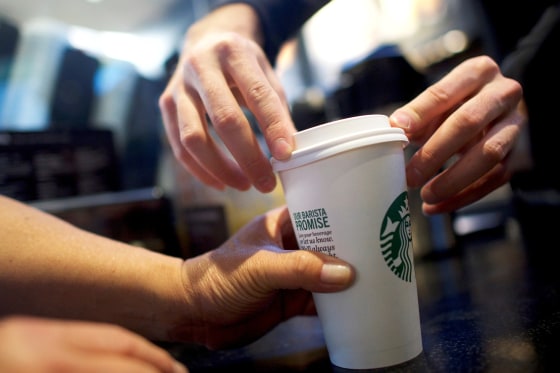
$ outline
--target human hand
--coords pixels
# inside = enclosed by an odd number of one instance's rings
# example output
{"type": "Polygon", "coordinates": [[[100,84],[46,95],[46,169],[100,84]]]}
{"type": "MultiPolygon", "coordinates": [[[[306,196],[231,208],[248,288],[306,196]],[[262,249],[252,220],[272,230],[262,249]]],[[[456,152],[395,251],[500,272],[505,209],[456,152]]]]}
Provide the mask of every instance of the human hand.
{"type": "Polygon", "coordinates": [[[519,138],[527,123],[527,115],[523,105],[522,89],[519,83],[503,76],[498,65],[486,55],[466,60],[407,104],[395,111],[390,118],[391,124],[404,129],[411,142],[421,147],[409,159],[406,169],[408,186],[414,188],[420,187],[424,213],[433,214],[452,211],[476,201],[510,180],[514,169],[510,155],[515,149],[519,138]]]}
{"type": "Polygon", "coordinates": [[[103,372],[133,373],[149,372],[186,373],[187,369],[177,362],[164,350],[150,343],[145,339],[122,328],[107,324],[97,324],[85,322],[65,321],[28,317],[10,317],[0,320],[0,372],[7,373],[34,372],[39,373],[78,372],[103,372]]]}
{"type": "Polygon", "coordinates": [[[278,208],[256,218],[239,231],[218,249],[188,260],[183,264],[183,275],[189,314],[171,334],[172,340],[197,342],[211,348],[219,348],[245,344],[263,335],[277,324],[294,316],[316,314],[310,292],[333,292],[342,290],[350,286],[354,278],[354,271],[349,265],[337,258],[323,254],[298,250],[286,207],[278,208]]]}
{"type": "Polygon", "coordinates": [[[177,67],[160,98],[159,103],[168,140],[176,158],[195,176],[206,184],[219,189],[229,186],[244,191],[254,185],[260,192],[271,192],[276,185],[276,180],[267,156],[258,141],[242,108],[248,108],[256,119],[272,155],[281,160],[290,156],[293,145],[292,135],[295,130],[282,86],[259,44],[260,34],[258,17],[252,8],[244,4],[233,4],[219,8],[197,22],[189,29],[177,67]],[[227,149],[212,137],[207,117],[213,126],[216,134],[227,149]]]}

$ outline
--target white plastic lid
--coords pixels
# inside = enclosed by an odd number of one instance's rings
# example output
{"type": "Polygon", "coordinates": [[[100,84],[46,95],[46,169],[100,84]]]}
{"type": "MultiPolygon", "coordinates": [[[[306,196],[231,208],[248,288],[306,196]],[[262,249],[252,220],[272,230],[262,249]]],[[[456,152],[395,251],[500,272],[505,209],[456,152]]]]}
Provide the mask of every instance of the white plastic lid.
{"type": "Polygon", "coordinates": [[[342,119],[317,126],[298,132],[294,134],[295,149],[288,160],[280,161],[271,157],[271,163],[274,171],[281,171],[301,166],[342,152],[377,143],[397,141],[402,142],[404,147],[408,143],[408,139],[401,128],[390,127],[387,115],[366,115],[342,119]]]}

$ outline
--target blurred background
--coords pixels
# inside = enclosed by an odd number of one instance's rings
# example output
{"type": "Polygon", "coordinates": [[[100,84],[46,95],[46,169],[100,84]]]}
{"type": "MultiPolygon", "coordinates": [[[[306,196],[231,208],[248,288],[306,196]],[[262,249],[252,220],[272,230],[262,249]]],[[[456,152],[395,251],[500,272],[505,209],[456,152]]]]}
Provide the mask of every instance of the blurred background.
{"type": "MultiPolygon", "coordinates": [[[[191,256],[216,246],[256,214],[283,203],[281,189],[266,195],[253,191],[242,193],[231,190],[220,192],[209,190],[193,179],[170,156],[163,131],[157,101],[165,86],[186,30],[194,21],[212,9],[215,2],[200,0],[0,0],[0,193],[31,203],[91,230],[119,239],[178,255],[191,256]]],[[[280,51],[276,65],[290,102],[296,126],[301,129],[330,120],[353,115],[388,112],[411,98],[461,60],[476,54],[484,53],[499,57],[493,33],[488,26],[487,11],[476,0],[334,0],[312,18],[297,36],[280,51]]],[[[453,234],[467,234],[477,226],[456,224],[455,217],[444,216],[445,232],[453,234]]],[[[501,223],[501,215],[490,219],[489,226],[501,223]]],[[[443,237],[442,247],[451,246],[454,240],[443,237]]],[[[504,190],[491,203],[502,201],[504,190]]]]}

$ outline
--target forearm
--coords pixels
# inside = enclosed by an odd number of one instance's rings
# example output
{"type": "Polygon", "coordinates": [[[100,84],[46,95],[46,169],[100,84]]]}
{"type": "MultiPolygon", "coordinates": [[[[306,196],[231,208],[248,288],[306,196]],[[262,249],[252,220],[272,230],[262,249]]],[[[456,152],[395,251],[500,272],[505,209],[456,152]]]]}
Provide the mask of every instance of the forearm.
{"type": "Polygon", "coordinates": [[[119,324],[153,339],[167,339],[167,334],[180,317],[179,312],[185,309],[181,279],[181,259],[167,256],[141,248],[137,248],[83,231],[54,217],[4,197],[0,197],[0,315],[23,313],[35,315],[109,322],[119,324]]]}

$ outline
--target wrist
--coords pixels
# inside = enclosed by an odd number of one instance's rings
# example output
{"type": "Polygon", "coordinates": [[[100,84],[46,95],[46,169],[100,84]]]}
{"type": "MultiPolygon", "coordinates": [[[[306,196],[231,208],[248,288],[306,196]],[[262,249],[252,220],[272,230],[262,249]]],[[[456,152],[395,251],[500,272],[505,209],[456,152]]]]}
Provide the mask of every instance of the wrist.
{"type": "Polygon", "coordinates": [[[263,42],[263,34],[261,29],[260,20],[256,11],[252,6],[242,3],[235,3],[221,6],[217,8],[193,24],[189,29],[187,33],[187,42],[190,40],[196,40],[210,32],[234,32],[239,34],[254,41],[258,44],[262,46],[263,42]]]}
{"type": "Polygon", "coordinates": [[[189,317],[190,312],[190,308],[183,285],[181,275],[183,259],[178,258],[163,256],[154,260],[150,260],[145,267],[147,270],[143,278],[144,283],[139,286],[143,290],[139,299],[145,311],[138,311],[139,318],[136,325],[130,325],[133,329],[150,339],[160,341],[173,341],[172,336],[177,325],[183,324],[185,319],[189,317]]]}

